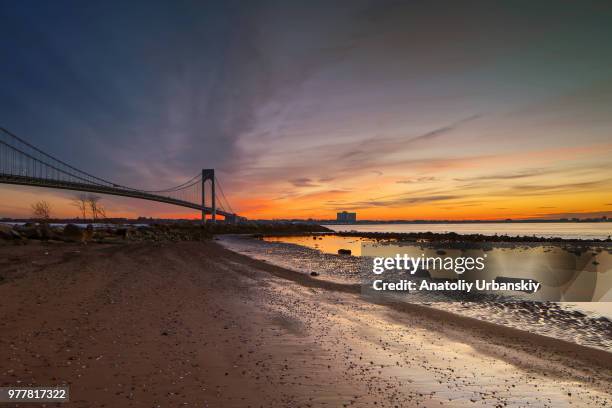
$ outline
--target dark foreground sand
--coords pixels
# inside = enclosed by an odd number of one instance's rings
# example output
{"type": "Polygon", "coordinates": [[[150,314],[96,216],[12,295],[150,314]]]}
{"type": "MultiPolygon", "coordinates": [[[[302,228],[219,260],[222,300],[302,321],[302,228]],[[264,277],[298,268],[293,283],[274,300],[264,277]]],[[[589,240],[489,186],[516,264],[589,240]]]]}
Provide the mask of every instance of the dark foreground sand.
{"type": "Polygon", "coordinates": [[[114,245],[39,244],[0,247],[0,385],[71,385],[71,401],[63,407],[259,407],[338,406],[417,407],[463,406],[612,407],[612,354],[459,317],[417,306],[377,305],[363,301],[353,287],[323,282],[238,255],[211,243],[187,242],[114,245]]]}

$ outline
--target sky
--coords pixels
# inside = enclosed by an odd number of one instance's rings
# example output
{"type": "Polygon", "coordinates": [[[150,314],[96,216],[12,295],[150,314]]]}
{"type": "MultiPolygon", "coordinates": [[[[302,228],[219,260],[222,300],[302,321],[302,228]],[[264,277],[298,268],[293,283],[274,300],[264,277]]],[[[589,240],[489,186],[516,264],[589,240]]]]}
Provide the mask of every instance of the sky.
{"type": "MultiPolygon", "coordinates": [[[[183,183],[205,168],[214,168],[233,209],[250,218],[334,218],[338,210],[356,211],[361,219],[479,219],[584,217],[612,214],[612,3],[600,1],[292,1],[165,1],[45,2],[0,0],[0,125],[47,152],[89,173],[135,188],[159,189],[183,183]]],[[[42,198],[50,202],[54,217],[78,216],[69,191],[0,185],[0,217],[28,217],[31,203],[42,198]]],[[[197,217],[199,213],[180,207],[125,198],[103,197],[109,216],[197,217]]]]}

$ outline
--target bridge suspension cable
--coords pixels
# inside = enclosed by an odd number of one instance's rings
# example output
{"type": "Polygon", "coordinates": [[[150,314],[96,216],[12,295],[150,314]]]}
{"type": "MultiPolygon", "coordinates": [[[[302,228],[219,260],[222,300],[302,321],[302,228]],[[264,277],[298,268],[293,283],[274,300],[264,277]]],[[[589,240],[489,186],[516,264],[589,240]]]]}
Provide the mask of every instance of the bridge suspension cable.
{"type": "Polygon", "coordinates": [[[235,213],[234,212],[225,195],[221,184],[217,178],[215,177],[216,184],[221,194],[219,197],[221,198],[221,202],[223,206],[222,208],[231,213],[235,213]]]}
{"type": "Polygon", "coordinates": [[[177,186],[170,188],[162,190],[142,190],[151,193],[158,193],[171,192],[176,191],[183,188],[187,188],[192,186],[197,183],[201,183],[202,177],[201,173],[198,173],[198,174],[189,180],[177,186]]]}

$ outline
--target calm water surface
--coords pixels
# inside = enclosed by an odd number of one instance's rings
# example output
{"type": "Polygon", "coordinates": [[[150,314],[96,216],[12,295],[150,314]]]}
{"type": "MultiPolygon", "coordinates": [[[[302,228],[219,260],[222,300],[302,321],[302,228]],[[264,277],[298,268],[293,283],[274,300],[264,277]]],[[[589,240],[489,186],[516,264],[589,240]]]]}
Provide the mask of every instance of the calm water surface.
{"type": "Polygon", "coordinates": [[[454,232],[460,234],[502,235],[517,236],[558,237],[568,239],[606,239],[612,235],[612,222],[576,223],[491,223],[429,224],[377,224],[329,225],[325,226],[337,232],[351,231],[364,232],[391,232],[398,233],[421,232],[430,232],[443,233],[454,232]]]}

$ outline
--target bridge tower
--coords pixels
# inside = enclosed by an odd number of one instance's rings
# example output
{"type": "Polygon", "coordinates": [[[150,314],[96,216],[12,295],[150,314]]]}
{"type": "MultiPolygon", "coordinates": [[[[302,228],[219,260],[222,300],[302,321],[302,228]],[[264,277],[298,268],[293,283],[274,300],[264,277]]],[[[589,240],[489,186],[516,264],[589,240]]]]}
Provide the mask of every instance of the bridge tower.
{"type": "MultiPolygon", "coordinates": [[[[212,211],[211,216],[212,222],[216,222],[216,203],[215,184],[215,180],[214,169],[202,169],[202,207],[206,206],[205,193],[205,189],[206,181],[210,180],[211,184],[211,205],[212,211]]],[[[206,219],[206,213],[204,208],[202,210],[202,222],[204,223],[206,219]]]]}

